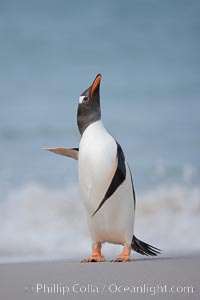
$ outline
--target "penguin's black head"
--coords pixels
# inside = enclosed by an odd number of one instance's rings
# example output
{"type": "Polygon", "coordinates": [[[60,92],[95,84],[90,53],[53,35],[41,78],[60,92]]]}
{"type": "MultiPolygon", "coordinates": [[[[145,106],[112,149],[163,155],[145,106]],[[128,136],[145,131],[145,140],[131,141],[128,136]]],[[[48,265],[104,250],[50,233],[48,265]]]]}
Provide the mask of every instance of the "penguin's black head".
{"type": "Polygon", "coordinates": [[[81,134],[82,135],[84,131],[90,124],[95,122],[101,119],[100,98],[100,88],[101,74],[98,74],[94,80],[91,86],[83,92],[79,98],[79,102],[77,116],[77,121],[79,130],[81,134]]]}

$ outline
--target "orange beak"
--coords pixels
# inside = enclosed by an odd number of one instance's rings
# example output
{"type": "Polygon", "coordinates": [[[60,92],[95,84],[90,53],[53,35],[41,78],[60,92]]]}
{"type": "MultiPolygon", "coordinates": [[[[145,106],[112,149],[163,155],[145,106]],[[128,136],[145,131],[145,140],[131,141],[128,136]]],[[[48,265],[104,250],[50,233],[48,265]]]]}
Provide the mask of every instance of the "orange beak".
{"type": "Polygon", "coordinates": [[[100,84],[101,78],[102,77],[101,74],[98,74],[95,79],[91,87],[90,94],[91,98],[93,95],[93,94],[97,88],[100,84]]]}

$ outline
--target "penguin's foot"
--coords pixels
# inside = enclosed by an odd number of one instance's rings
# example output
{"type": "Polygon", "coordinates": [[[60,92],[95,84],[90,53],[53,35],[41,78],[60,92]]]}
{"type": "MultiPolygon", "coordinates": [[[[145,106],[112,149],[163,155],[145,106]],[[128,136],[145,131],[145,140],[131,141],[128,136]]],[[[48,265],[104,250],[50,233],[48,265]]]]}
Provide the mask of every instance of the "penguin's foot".
{"type": "Polygon", "coordinates": [[[92,245],[92,254],[90,258],[84,258],[80,261],[83,263],[96,262],[104,262],[105,260],[104,256],[101,253],[101,243],[97,243],[92,245]]]}
{"type": "Polygon", "coordinates": [[[120,255],[115,259],[111,260],[111,262],[123,262],[130,261],[131,245],[127,244],[124,244],[124,247],[120,255]]]}
{"type": "Polygon", "coordinates": [[[96,256],[93,255],[89,258],[84,258],[80,261],[83,263],[96,262],[104,262],[105,260],[104,256],[103,255],[99,256],[95,255],[96,256]]]}
{"type": "Polygon", "coordinates": [[[115,259],[111,260],[111,262],[123,262],[130,261],[130,254],[129,256],[127,255],[122,255],[124,256],[120,255],[115,259]]]}

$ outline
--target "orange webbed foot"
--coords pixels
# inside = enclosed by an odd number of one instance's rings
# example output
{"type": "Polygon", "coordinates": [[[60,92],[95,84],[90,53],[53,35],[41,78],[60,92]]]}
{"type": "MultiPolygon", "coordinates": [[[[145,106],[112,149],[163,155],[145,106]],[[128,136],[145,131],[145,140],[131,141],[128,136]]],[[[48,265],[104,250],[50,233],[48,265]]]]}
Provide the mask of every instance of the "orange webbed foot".
{"type": "Polygon", "coordinates": [[[90,258],[84,258],[80,261],[83,263],[96,262],[104,262],[105,260],[104,256],[101,253],[101,243],[97,243],[92,245],[92,254],[90,258]]]}
{"type": "Polygon", "coordinates": [[[111,260],[111,262],[125,262],[130,261],[131,246],[127,244],[124,244],[124,246],[123,250],[119,256],[115,259],[111,260]]]}
{"type": "Polygon", "coordinates": [[[96,262],[104,262],[105,260],[104,256],[102,255],[93,255],[89,258],[84,258],[80,261],[83,263],[96,262]]]}
{"type": "Polygon", "coordinates": [[[125,262],[130,261],[130,255],[125,255],[123,256],[121,255],[116,258],[111,260],[111,262],[125,262]]]}

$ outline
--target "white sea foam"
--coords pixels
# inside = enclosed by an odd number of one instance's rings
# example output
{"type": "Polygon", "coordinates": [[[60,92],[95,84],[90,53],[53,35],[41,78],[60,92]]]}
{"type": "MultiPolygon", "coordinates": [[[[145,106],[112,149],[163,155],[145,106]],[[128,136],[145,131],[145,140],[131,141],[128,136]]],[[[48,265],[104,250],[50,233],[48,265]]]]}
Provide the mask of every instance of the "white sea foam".
{"type": "Polygon", "coordinates": [[[1,209],[0,225],[1,231],[0,257],[17,257],[22,258],[30,256],[40,257],[41,256],[49,256],[72,255],[73,257],[80,253],[80,249],[84,250],[88,241],[88,237],[84,228],[85,224],[84,220],[83,209],[77,187],[73,187],[60,189],[52,189],[36,184],[32,184],[22,188],[14,189],[7,194],[6,199],[0,203],[1,209]]]}
{"type": "MultiPolygon", "coordinates": [[[[28,259],[31,257],[38,258],[63,257],[70,258],[81,257],[86,254],[90,255],[90,240],[84,215],[84,210],[77,185],[58,189],[53,189],[37,184],[29,184],[27,186],[11,190],[0,202],[0,228],[1,233],[0,250],[0,260],[2,261],[15,259],[20,260],[28,259]]],[[[172,186],[174,187],[160,187],[137,196],[137,204],[135,228],[135,233],[137,237],[162,249],[164,253],[173,252],[180,252],[196,251],[200,250],[200,240],[198,232],[200,225],[200,188],[194,187],[172,186]]],[[[110,245],[103,248],[109,256],[118,255],[118,247],[110,245]]]]}
{"type": "Polygon", "coordinates": [[[200,251],[200,239],[198,233],[200,226],[200,187],[169,186],[167,187],[160,187],[145,193],[139,196],[139,200],[137,212],[136,227],[137,234],[149,242],[154,241],[152,242],[166,252],[183,252],[200,251]]]}

